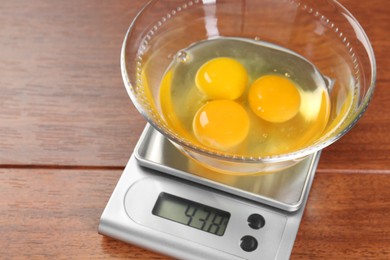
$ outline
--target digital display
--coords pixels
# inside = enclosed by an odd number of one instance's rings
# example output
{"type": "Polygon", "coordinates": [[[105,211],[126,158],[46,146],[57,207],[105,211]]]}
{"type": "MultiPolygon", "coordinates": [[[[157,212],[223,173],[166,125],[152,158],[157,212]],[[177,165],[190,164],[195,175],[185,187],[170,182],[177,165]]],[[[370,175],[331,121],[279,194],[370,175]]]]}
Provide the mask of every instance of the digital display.
{"type": "Polygon", "coordinates": [[[220,236],[224,235],[231,214],[225,211],[208,206],[172,195],[167,193],[161,192],[152,211],[154,215],[180,223],[206,232],[220,236]]]}

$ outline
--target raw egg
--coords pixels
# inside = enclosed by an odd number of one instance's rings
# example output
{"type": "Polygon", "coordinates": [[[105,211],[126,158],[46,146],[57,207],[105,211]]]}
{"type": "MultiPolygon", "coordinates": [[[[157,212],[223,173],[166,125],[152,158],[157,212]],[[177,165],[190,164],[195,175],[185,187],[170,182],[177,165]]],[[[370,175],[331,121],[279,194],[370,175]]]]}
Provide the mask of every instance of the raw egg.
{"type": "Polygon", "coordinates": [[[274,123],[281,123],[289,120],[296,116],[300,108],[301,99],[299,91],[296,85],[289,79],[280,75],[267,75],[257,79],[251,86],[248,95],[249,104],[252,110],[256,115],[265,120],[274,123]]]}
{"type": "Polygon", "coordinates": [[[197,88],[211,99],[225,99],[234,100],[240,97],[243,93],[248,82],[248,76],[245,67],[239,62],[231,58],[223,57],[219,57],[208,61],[201,66],[197,72],[195,80],[197,88]]]}
{"type": "Polygon", "coordinates": [[[211,101],[202,106],[197,112],[193,120],[193,128],[196,138],[203,144],[210,147],[218,149],[226,149],[231,148],[241,143],[247,136],[249,131],[250,121],[249,117],[245,109],[239,104],[236,101],[226,100],[217,100],[211,101]]]}

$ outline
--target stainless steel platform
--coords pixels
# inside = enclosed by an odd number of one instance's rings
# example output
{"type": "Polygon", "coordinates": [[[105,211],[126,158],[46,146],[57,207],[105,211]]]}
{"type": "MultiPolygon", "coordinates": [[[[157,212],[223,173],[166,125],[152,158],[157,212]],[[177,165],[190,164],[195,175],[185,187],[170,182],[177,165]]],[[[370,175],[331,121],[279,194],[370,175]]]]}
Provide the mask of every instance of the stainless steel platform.
{"type": "Polygon", "coordinates": [[[311,182],[314,177],[316,167],[320,156],[320,152],[314,154],[308,157],[294,166],[282,171],[270,174],[253,176],[236,176],[217,173],[203,167],[184,155],[161,134],[148,125],[145,129],[134,152],[135,157],[140,165],[171,175],[204,185],[215,189],[258,202],[287,211],[292,212],[298,210],[303,204],[304,200],[304,196],[310,187],[311,182]]]}

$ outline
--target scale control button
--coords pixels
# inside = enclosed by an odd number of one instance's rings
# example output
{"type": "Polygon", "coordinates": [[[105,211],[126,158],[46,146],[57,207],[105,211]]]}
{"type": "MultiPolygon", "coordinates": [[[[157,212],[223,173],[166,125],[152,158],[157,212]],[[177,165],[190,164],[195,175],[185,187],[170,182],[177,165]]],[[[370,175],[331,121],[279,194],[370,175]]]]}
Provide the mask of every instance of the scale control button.
{"type": "Polygon", "coordinates": [[[253,228],[254,229],[258,229],[262,228],[265,224],[265,220],[264,217],[258,214],[251,214],[247,219],[249,227],[253,228]]]}
{"type": "Polygon", "coordinates": [[[251,252],[255,250],[257,248],[258,244],[257,240],[253,237],[248,235],[243,237],[242,237],[240,242],[240,246],[243,250],[247,252],[251,252]]]}

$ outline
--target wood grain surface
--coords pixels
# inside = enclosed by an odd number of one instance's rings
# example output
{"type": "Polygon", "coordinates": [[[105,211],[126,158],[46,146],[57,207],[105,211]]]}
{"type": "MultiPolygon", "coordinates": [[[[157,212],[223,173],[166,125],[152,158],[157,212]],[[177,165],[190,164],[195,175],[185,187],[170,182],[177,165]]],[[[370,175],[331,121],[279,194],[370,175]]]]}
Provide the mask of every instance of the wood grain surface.
{"type": "MultiPolygon", "coordinates": [[[[119,63],[119,54],[124,35],[132,19],[147,0],[120,0],[110,1],[88,0],[34,0],[0,0],[0,259],[171,259],[164,256],[99,235],[96,230],[100,216],[146,123],[131,103],[123,86],[119,63]]],[[[361,23],[372,43],[377,61],[377,86],[374,97],[365,115],[345,137],[324,150],[292,254],[290,259],[390,259],[390,140],[388,132],[390,128],[390,74],[386,72],[390,66],[390,38],[388,32],[390,25],[390,5],[384,0],[358,1],[354,0],[341,1],[361,23]]]]}

